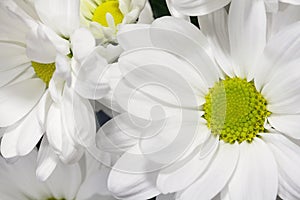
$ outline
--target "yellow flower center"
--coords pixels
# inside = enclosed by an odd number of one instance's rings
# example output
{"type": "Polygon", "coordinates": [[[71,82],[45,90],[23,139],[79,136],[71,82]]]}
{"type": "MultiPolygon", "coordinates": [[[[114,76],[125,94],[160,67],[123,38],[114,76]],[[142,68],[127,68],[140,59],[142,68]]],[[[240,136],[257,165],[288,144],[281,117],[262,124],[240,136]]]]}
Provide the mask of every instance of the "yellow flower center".
{"type": "Polygon", "coordinates": [[[92,20],[93,21],[97,22],[103,26],[108,27],[108,23],[106,19],[106,14],[109,13],[111,14],[114,19],[114,21],[116,25],[121,23],[124,17],[122,13],[119,8],[119,2],[116,0],[110,0],[112,1],[108,1],[104,2],[98,6],[94,12],[92,20]]]}
{"type": "Polygon", "coordinates": [[[51,63],[47,64],[39,63],[32,61],[31,63],[37,76],[48,86],[51,79],[56,68],[55,65],[55,63],[51,63]]]}
{"type": "Polygon", "coordinates": [[[218,82],[211,88],[205,98],[206,102],[203,107],[205,113],[203,117],[207,120],[207,125],[211,130],[212,134],[219,135],[219,138],[224,141],[232,144],[236,142],[236,141],[240,143],[244,141],[251,142],[259,133],[263,133],[265,131],[264,124],[267,117],[271,114],[267,109],[267,102],[265,99],[256,89],[253,82],[248,82],[244,79],[236,78],[226,78],[226,79],[218,82]]]}

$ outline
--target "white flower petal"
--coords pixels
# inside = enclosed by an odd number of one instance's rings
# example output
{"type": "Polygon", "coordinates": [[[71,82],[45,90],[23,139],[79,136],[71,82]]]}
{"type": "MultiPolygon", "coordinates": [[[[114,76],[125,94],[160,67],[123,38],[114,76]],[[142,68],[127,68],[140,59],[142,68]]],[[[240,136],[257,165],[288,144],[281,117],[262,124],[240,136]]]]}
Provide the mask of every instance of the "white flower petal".
{"type": "Polygon", "coordinates": [[[0,188],[1,198],[6,200],[15,199],[15,198],[20,199],[28,198],[33,199],[40,199],[46,196],[49,196],[50,194],[47,190],[47,188],[36,179],[35,172],[37,153],[34,149],[31,153],[24,157],[20,157],[16,162],[12,163],[7,163],[1,156],[0,163],[1,168],[0,173],[1,177],[0,184],[3,186],[0,188]]]}
{"type": "Polygon", "coordinates": [[[156,48],[149,48],[145,49],[139,49],[128,52],[122,55],[119,60],[120,70],[123,71],[123,75],[126,80],[135,87],[134,90],[138,90],[166,104],[177,107],[188,107],[194,109],[200,105],[198,96],[205,93],[208,89],[205,83],[205,79],[201,76],[199,71],[191,66],[188,62],[173,54],[156,48]]]}
{"type": "MultiPolygon", "coordinates": [[[[300,7],[298,6],[297,6],[286,4],[279,3],[279,10],[276,12],[268,16],[268,25],[269,25],[268,29],[269,38],[271,37],[281,30],[287,26],[300,20],[300,13],[299,11],[300,7]]],[[[278,5],[278,0],[270,0],[277,2],[278,5]]]]}
{"type": "Polygon", "coordinates": [[[26,63],[28,63],[31,61],[27,58],[26,54],[26,48],[17,44],[10,43],[6,43],[0,42],[0,61],[1,59],[0,66],[0,71],[3,71],[14,68],[26,63]]]}
{"type": "Polygon", "coordinates": [[[235,72],[239,77],[247,77],[250,70],[256,62],[258,58],[262,53],[266,44],[266,30],[267,26],[266,21],[266,13],[264,4],[264,0],[233,0],[230,7],[229,14],[228,25],[231,53],[234,62],[235,72]]]}
{"type": "Polygon", "coordinates": [[[81,61],[92,52],[95,47],[96,43],[96,42],[91,32],[84,28],[79,28],[81,29],[77,29],[71,36],[70,41],[71,39],[72,50],[74,58],[78,60],[79,61],[81,61]]]}
{"type": "Polygon", "coordinates": [[[141,140],[139,143],[140,148],[145,158],[156,163],[160,163],[166,165],[178,161],[178,159],[184,159],[192,154],[193,150],[199,149],[199,146],[208,138],[209,132],[205,126],[199,125],[201,117],[197,112],[189,112],[183,115],[183,119],[188,115],[192,115],[190,120],[181,120],[181,118],[169,118],[165,120],[153,120],[149,122],[149,126],[142,131],[141,140]]]}
{"type": "Polygon", "coordinates": [[[198,0],[194,1],[188,0],[171,0],[172,4],[177,11],[186,15],[194,16],[205,15],[217,10],[223,7],[229,3],[231,1],[229,0],[198,0]]]}
{"type": "Polygon", "coordinates": [[[48,178],[52,173],[55,169],[59,161],[57,156],[49,145],[46,135],[43,138],[38,152],[37,163],[36,175],[39,180],[44,181],[48,179],[48,178]]]}
{"type": "Polygon", "coordinates": [[[231,199],[234,200],[251,200],[255,199],[264,200],[272,200],[276,199],[277,194],[278,182],[278,177],[277,166],[276,162],[272,153],[266,144],[260,139],[256,138],[250,143],[244,142],[240,144],[240,155],[237,167],[231,179],[228,184],[228,191],[231,199]]]}
{"type": "Polygon", "coordinates": [[[160,171],[157,181],[157,186],[161,192],[165,194],[179,191],[184,189],[193,183],[200,175],[204,173],[214,156],[216,148],[206,156],[200,159],[199,153],[197,153],[199,149],[197,147],[194,152],[189,156],[184,159],[174,163],[170,166],[165,168],[160,171]]]}
{"type": "Polygon", "coordinates": [[[147,24],[151,24],[154,20],[152,9],[150,4],[147,0],[143,10],[141,12],[138,18],[138,22],[136,23],[140,24],[138,23],[147,24]]]}
{"type": "Polygon", "coordinates": [[[199,21],[201,29],[206,36],[207,36],[209,41],[212,45],[213,53],[219,65],[228,76],[233,77],[234,75],[231,58],[228,29],[228,15],[225,9],[224,7],[224,9],[220,9],[216,11],[211,14],[199,17],[199,21]]]}
{"type": "Polygon", "coordinates": [[[56,168],[51,175],[47,180],[45,183],[46,183],[54,198],[59,199],[75,199],[77,193],[82,181],[81,172],[80,168],[78,164],[68,165],[64,165],[61,163],[59,163],[56,168]]]}
{"type": "Polygon", "coordinates": [[[263,134],[263,140],[268,144],[272,151],[277,162],[279,175],[279,182],[280,186],[279,192],[279,196],[284,197],[286,200],[288,194],[296,196],[293,198],[288,198],[289,199],[300,199],[300,173],[294,173],[298,171],[297,167],[300,163],[300,147],[296,144],[292,142],[284,136],[280,134],[274,134],[263,134]]]}
{"type": "Polygon", "coordinates": [[[178,198],[185,200],[197,200],[200,198],[207,199],[211,199],[219,193],[224,187],[229,180],[236,166],[238,160],[239,154],[239,147],[237,143],[233,144],[228,144],[221,141],[218,149],[216,153],[214,159],[208,167],[206,171],[190,186],[182,192],[178,193],[178,198]]]}
{"type": "Polygon", "coordinates": [[[286,27],[280,31],[269,40],[267,45],[264,50],[263,55],[257,63],[257,65],[253,66],[253,70],[252,75],[253,75],[256,88],[260,91],[267,82],[273,77],[274,73],[278,73],[280,69],[292,66],[293,62],[295,64],[299,59],[300,53],[299,48],[300,50],[300,42],[299,38],[300,30],[300,23],[298,22],[286,27]]]}
{"type": "Polygon", "coordinates": [[[109,65],[108,64],[105,58],[100,55],[97,51],[97,49],[90,54],[90,55],[85,58],[79,70],[76,74],[76,77],[72,84],[77,93],[83,97],[89,99],[100,99],[107,95],[110,90],[110,88],[106,80],[104,79],[105,73],[107,73],[109,65]]]}
{"type": "Polygon", "coordinates": [[[41,26],[38,26],[36,30],[32,30],[27,34],[26,43],[26,51],[28,58],[32,61],[34,61],[40,63],[51,63],[55,62],[56,52],[55,46],[52,43],[44,31],[41,26]]]}
{"type": "Polygon", "coordinates": [[[138,140],[138,139],[142,133],[141,131],[142,129],[135,124],[131,121],[135,118],[131,118],[133,117],[126,113],[116,116],[101,127],[97,133],[97,145],[99,149],[104,151],[107,152],[124,152],[132,147],[137,144],[138,140]]]}
{"type": "Polygon", "coordinates": [[[202,77],[206,81],[208,86],[212,87],[215,82],[220,78],[221,74],[219,69],[211,58],[211,49],[207,40],[200,30],[190,23],[183,20],[170,17],[164,17],[158,19],[154,21],[150,29],[150,35],[152,43],[155,47],[165,49],[187,60],[202,77]]]}
{"type": "Polygon", "coordinates": [[[76,94],[74,90],[65,86],[64,90],[63,99],[61,110],[61,115],[65,133],[64,134],[74,141],[75,145],[81,145],[84,147],[94,146],[96,137],[96,125],[95,120],[94,111],[88,99],[84,99],[76,94]]]}
{"type": "Polygon", "coordinates": [[[0,32],[0,40],[3,41],[7,41],[24,43],[25,41],[26,34],[28,30],[28,28],[25,23],[22,22],[18,17],[11,12],[7,10],[7,8],[1,4],[0,5],[0,25],[1,23],[0,32]]]}
{"type": "Polygon", "coordinates": [[[78,0],[50,0],[52,1],[44,0],[36,0],[35,3],[35,7],[38,14],[40,18],[43,22],[46,25],[52,28],[57,34],[61,34],[64,36],[69,37],[73,32],[75,30],[79,27],[79,13],[80,1],[78,0]]]}
{"type": "Polygon", "coordinates": [[[108,190],[107,185],[107,181],[110,170],[110,169],[106,167],[102,167],[92,174],[89,174],[91,175],[87,177],[81,185],[79,190],[76,196],[76,199],[79,199],[86,200],[97,194],[100,195],[106,196],[110,196],[111,194],[108,190]]]}
{"type": "Polygon", "coordinates": [[[127,152],[119,159],[110,173],[108,180],[108,187],[111,192],[118,198],[126,200],[133,199],[148,199],[157,196],[160,192],[156,189],[155,185],[157,174],[156,172],[147,172],[148,164],[146,160],[141,159],[141,154],[134,158],[133,154],[127,152]],[[139,173],[133,173],[132,168],[136,168],[137,166],[141,167],[140,170],[143,170],[143,166],[145,166],[145,171],[139,171],[139,173]]]}
{"type": "Polygon", "coordinates": [[[17,67],[3,71],[0,72],[0,87],[2,87],[8,84],[17,79],[23,74],[31,67],[30,63],[26,63],[28,64],[21,65],[17,67]]]}
{"type": "Polygon", "coordinates": [[[3,127],[9,126],[15,123],[21,119],[27,114],[29,113],[31,109],[35,106],[43,94],[45,89],[45,84],[39,79],[29,79],[16,84],[7,86],[0,89],[0,112],[3,113],[0,118],[0,126],[3,127]]]}
{"type": "Polygon", "coordinates": [[[117,35],[118,42],[121,46],[123,48],[126,50],[129,50],[142,47],[151,47],[152,45],[150,35],[150,25],[146,24],[123,24],[125,25],[120,25],[119,28],[117,35]]]}
{"type": "Polygon", "coordinates": [[[273,114],[269,117],[268,118],[269,123],[270,121],[271,126],[275,128],[276,130],[296,139],[300,139],[300,125],[299,123],[300,119],[300,115],[279,115],[273,114]]]}

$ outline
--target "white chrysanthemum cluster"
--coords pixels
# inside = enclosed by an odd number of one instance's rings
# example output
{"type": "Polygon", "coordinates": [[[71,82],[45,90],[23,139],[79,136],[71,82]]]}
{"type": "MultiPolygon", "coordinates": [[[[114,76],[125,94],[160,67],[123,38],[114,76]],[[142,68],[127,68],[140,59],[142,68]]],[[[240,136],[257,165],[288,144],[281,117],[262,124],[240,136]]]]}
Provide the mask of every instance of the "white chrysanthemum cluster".
{"type": "Polygon", "coordinates": [[[300,92],[300,0],[154,0],[42,0],[0,0],[0,123],[1,148],[0,165],[0,200],[144,200],[154,198],[162,200],[300,200],[300,194],[300,92]]]}

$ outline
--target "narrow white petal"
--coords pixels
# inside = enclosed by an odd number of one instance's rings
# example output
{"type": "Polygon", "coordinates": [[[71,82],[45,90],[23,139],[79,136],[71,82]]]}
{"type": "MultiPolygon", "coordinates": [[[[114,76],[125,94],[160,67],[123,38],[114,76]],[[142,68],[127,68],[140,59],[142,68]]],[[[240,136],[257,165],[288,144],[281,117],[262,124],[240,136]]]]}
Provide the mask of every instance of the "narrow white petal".
{"type": "Polygon", "coordinates": [[[46,136],[44,136],[41,143],[38,154],[37,160],[37,164],[36,175],[39,180],[44,181],[50,176],[55,169],[59,161],[57,156],[49,145],[48,141],[46,136]]]}
{"type": "MultiPolygon", "coordinates": [[[[195,153],[178,162],[176,162],[170,166],[165,168],[160,171],[157,182],[157,186],[162,193],[170,193],[179,191],[184,189],[193,183],[201,174],[205,173],[205,171],[209,165],[215,154],[215,150],[218,150],[215,147],[214,151],[210,152],[206,157],[200,158],[199,154],[195,153]]],[[[197,153],[197,148],[196,151],[197,153]]]]}
{"type": "Polygon", "coordinates": [[[238,161],[239,153],[239,146],[237,143],[233,144],[228,144],[221,142],[214,158],[214,159],[208,167],[206,171],[190,186],[186,189],[178,194],[178,198],[185,200],[197,200],[200,198],[207,199],[211,199],[219,193],[224,187],[234,172],[234,170],[238,161]]]}
{"type": "Polygon", "coordinates": [[[277,131],[281,132],[286,135],[296,139],[300,139],[300,125],[299,123],[300,119],[300,115],[277,115],[275,114],[268,117],[268,121],[270,122],[271,126],[275,128],[277,131]]]}
{"type": "Polygon", "coordinates": [[[111,192],[118,198],[126,200],[135,199],[149,199],[156,196],[160,193],[156,188],[155,184],[157,175],[156,171],[151,173],[147,171],[148,164],[146,160],[141,159],[140,160],[141,156],[137,156],[134,160],[134,155],[128,152],[119,159],[110,173],[108,180],[108,187],[111,192]],[[142,168],[139,169],[139,173],[133,173],[133,171],[128,169],[136,168],[136,165],[143,166],[145,167],[145,171],[140,171],[144,169],[142,168]]]}
{"type": "Polygon", "coordinates": [[[272,200],[276,199],[278,186],[278,178],[277,165],[273,155],[268,146],[260,139],[256,138],[250,143],[244,142],[240,144],[240,154],[238,164],[236,169],[231,179],[228,184],[228,191],[230,196],[232,200],[241,200],[239,199],[251,200],[255,199],[260,200],[272,200]]]}
{"type": "Polygon", "coordinates": [[[71,36],[70,41],[71,39],[72,50],[74,58],[78,60],[79,61],[81,61],[92,52],[95,47],[96,43],[96,42],[91,32],[84,28],[79,28],[81,29],[77,29],[71,36]]]}
{"type": "Polygon", "coordinates": [[[3,113],[0,118],[0,126],[3,127],[9,126],[15,123],[21,119],[30,112],[30,111],[37,103],[43,94],[44,93],[45,85],[40,79],[29,79],[16,84],[7,86],[0,89],[0,112],[3,113]]]}
{"type": "Polygon", "coordinates": [[[232,0],[229,13],[228,26],[231,51],[231,54],[235,62],[236,74],[241,77],[247,77],[250,70],[256,62],[258,58],[262,53],[266,44],[266,30],[267,26],[266,21],[266,13],[264,4],[264,0],[232,0]]]}
{"type": "Polygon", "coordinates": [[[82,181],[81,172],[80,168],[78,164],[68,165],[64,165],[60,162],[56,167],[56,168],[51,175],[45,182],[47,185],[52,194],[53,194],[54,198],[59,199],[65,198],[66,199],[75,199],[77,193],[82,181]]]}
{"type": "Polygon", "coordinates": [[[109,83],[108,85],[108,80],[105,80],[104,75],[109,72],[108,71],[109,66],[107,60],[98,53],[98,48],[96,48],[90,55],[86,57],[81,65],[80,69],[78,71],[75,76],[75,81],[72,82],[73,86],[72,86],[77,93],[83,97],[89,99],[100,99],[107,95],[110,90],[109,83]]]}
{"type": "Polygon", "coordinates": [[[34,61],[40,63],[51,63],[55,62],[56,51],[55,47],[49,39],[44,31],[41,27],[42,26],[38,26],[37,29],[33,30],[30,31],[27,36],[26,45],[26,51],[28,58],[32,61],[34,61]]]}
{"type": "Polygon", "coordinates": [[[3,71],[14,68],[26,63],[28,63],[31,61],[27,58],[26,54],[26,50],[25,47],[16,44],[10,43],[6,43],[0,42],[0,57],[1,61],[0,66],[0,71],[3,71]]]}
{"type": "Polygon", "coordinates": [[[207,81],[207,86],[212,87],[215,82],[220,78],[221,74],[219,69],[211,58],[211,49],[206,37],[202,33],[202,32],[193,25],[185,20],[168,17],[164,17],[154,21],[150,29],[150,33],[152,44],[156,47],[164,49],[169,51],[183,58],[189,62],[195,69],[199,73],[202,75],[202,79],[207,81]]]}
{"type": "Polygon", "coordinates": [[[146,24],[123,24],[125,25],[120,25],[118,32],[117,37],[119,43],[125,50],[129,50],[141,47],[151,47],[152,45],[150,37],[150,25],[146,24]]]}
{"type": "Polygon", "coordinates": [[[209,41],[212,45],[213,53],[219,65],[228,76],[233,77],[234,75],[231,58],[231,53],[229,41],[228,24],[228,15],[225,9],[224,7],[224,9],[220,9],[216,11],[211,14],[199,17],[199,21],[201,29],[206,36],[207,36],[209,41]]]}
{"type": "Polygon", "coordinates": [[[272,151],[277,162],[279,175],[279,181],[280,187],[279,192],[279,196],[284,197],[284,199],[300,199],[300,173],[294,173],[298,171],[297,167],[300,162],[300,146],[299,146],[288,139],[284,136],[280,134],[276,134],[270,133],[272,134],[267,134],[263,135],[263,140],[268,144],[272,151]],[[288,195],[294,196],[294,198],[288,198],[287,194],[288,195]]]}
{"type": "Polygon", "coordinates": [[[293,66],[293,62],[295,64],[299,58],[300,54],[299,47],[300,49],[299,33],[300,35],[300,23],[298,22],[284,28],[280,31],[269,40],[267,45],[264,50],[263,55],[259,61],[258,61],[256,66],[253,66],[253,72],[252,72],[254,79],[256,87],[260,91],[267,82],[273,78],[274,74],[278,73],[283,68],[287,69],[285,73],[289,73],[291,69],[284,67],[289,67],[293,66]]]}
{"type": "Polygon", "coordinates": [[[171,1],[174,7],[177,11],[186,15],[193,16],[205,15],[217,10],[223,7],[229,3],[231,1],[229,0],[199,0],[195,1],[185,0],[173,0],[171,1]]]}
{"type": "Polygon", "coordinates": [[[69,37],[73,32],[75,30],[79,27],[79,13],[80,1],[78,0],[53,0],[49,1],[45,0],[36,0],[35,3],[35,7],[40,18],[44,23],[45,24],[53,29],[56,33],[61,34],[64,36],[69,37]]]}

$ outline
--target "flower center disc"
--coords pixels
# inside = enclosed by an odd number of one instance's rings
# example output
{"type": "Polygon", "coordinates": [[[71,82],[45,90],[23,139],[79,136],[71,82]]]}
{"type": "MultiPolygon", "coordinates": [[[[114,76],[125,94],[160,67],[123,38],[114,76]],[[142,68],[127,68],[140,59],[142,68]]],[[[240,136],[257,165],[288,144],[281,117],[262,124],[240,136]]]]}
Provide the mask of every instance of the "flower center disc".
{"type": "Polygon", "coordinates": [[[265,99],[256,89],[253,82],[248,82],[244,79],[236,78],[226,78],[226,79],[218,82],[211,88],[205,98],[207,102],[202,106],[205,112],[204,117],[207,121],[207,125],[211,130],[213,135],[218,135],[224,141],[232,144],[237,141],[240,143],[244,141],[251,142],[257,134],[265,131],[264,125],[266,117],[267,117],[271,114],[267,109],[267,102],[265,99]]]}
{"type": "Polygon", "coordinates": [[[109,13],[113,16],[115,24],[120,24],[122,21],[124,17],[122,13],[119,8],[119,2],[116,0],[110,0],[112,1],[107,1],[99,5],[94,12],[94,14],[92,20],[93,21],[97,22],[103,26],[108,27],[108,24],[106,18],[106,14],[109,13]]]}
{"type": "Polygon", "coordinates": [[[51,79],[56,68],[54,63],[45,64],[39,63],[32,61],[31,63],[37,76],[48,86],[51,79]]]}

